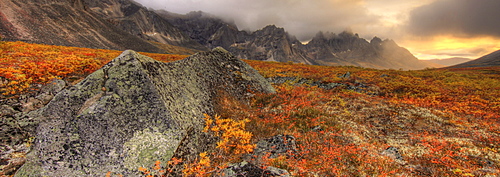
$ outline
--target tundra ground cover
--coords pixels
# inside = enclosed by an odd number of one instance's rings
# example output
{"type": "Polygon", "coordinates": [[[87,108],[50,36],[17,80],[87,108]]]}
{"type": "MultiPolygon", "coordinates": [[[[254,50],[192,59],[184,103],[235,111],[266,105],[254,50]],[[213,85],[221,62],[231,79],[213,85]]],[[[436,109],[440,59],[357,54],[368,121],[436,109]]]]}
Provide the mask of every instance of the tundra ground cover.
{"type": "MultiPolygon", "coordinates": [[[[382,70],[340,66],[315,66],[299,64],[244,60],[267,78],[284,78],[307,79],[325,84],[340,83],[338,87],[329,90],[307,84],[298,84],[293,80],[280,84],[274,84],[277,94],[257,94],[251,103],[247,104],[224,100],[224,106],[218,109],[221,121],[231,119],[246,124],[246,129],[253,134],[252,142],[280,134],[296,136],[298,152],[275,158],[254,159],[256,163],[287,169],[291,174],[299,176],[500,176],[500,67],[464,69],[431,69],[416,71],[382,70]],[[402,158],[393,158],[398,155],[383,153],[390,147],[397,148],[402,158]],[[356,92],[349,87],[361,87],[366,91],[356,92]]],[[[55,78],[61,78],[70,81],[80,79],[122,53],[118,51],[43,45],[18,42],[3,42],[0,47],[0,89],[2,99],[13,98],[20,94],[35,91],[38,84],[44,84],[55,78]]],[[[220,169],[220,167],[206,167],[206,164],[225,166],[223,160],[233,162],[241,157],[223,157],[210,153],[200,155],[200,161],[185,165],[191,170],[201,166],[206,169],[220,169]]],[[[177,55],[143,53],[153,58],[165,62],[182,59],[187,56],[177,55]]],[[[154,170],[160,171],[160,164],[151,164],[154,170]]],[[[247,134],[245,140],[241,145],[249,146],[247,134]]],[[[180,159],[173,159],[169,164],[178,164],[180,159]]],[[[238,141],[234,141],[231,146],[238,146],[238,141]]],[[[142,167],[140,171],[149,171],[142,167]]]]}
{"type": "MultiPolygon", "coordinates": [[[[32,44],[21,42],[2,42],[0,45],[0,76],[2,80],[0,91],[4,96],[14,96],[19,93],[25,93],[31,89],[35,89],[34,85],[44,84],[56,78],[80,78],[85,76],[100,68],[103,65],[119,55],[122,51],[83,48],[59,46],[32,44]]],[[[182,59],[188,56],[183,55],[166,55],[147,53],[143,53],[158,60],[168,62],[182,59]]]]}

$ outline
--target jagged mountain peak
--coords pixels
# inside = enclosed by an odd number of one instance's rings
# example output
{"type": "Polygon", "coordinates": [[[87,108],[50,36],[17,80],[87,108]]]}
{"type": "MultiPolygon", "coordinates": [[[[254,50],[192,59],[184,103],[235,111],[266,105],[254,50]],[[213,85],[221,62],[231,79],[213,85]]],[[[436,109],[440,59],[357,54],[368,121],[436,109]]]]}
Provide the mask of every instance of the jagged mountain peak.
{"type": "Polygon", "coordinates": [[[272,24],[273,25],[268,25],[261,29],[254,32],[252,33],[258,36],[270,35],[271,36],[284,36],[288,37],[289,35],[285,30],[284,28],[278,27],[276,25],[272,24]]]}
{"type": "Polygon", "coordinates": [[[344,30],[344,31],[338,34],[338,36],[351,38],[352,37],[359,38],[359,35],[358,34],[353,32],[350,30],[344,30]]]}
{"type": "Polygon", "coordinates": [[[371,41],[370,39],[370,44],[375,45],[381,45],[382,41],[383,43],[382,39],[376,36],[375,35],[372,39],[371,41]]]}
{"type": "Polygon", "coordinates": [[[353,39],[360,38],[358,34],[351,31],[342,31],[342,32],[338,34],[332,32],[326,31],[328,32],[319,31],[315,36],[313,39],[315,38],[318,39],[324,39],[328,40],[335,39],[348,39],[352,38],[353,39]]]}

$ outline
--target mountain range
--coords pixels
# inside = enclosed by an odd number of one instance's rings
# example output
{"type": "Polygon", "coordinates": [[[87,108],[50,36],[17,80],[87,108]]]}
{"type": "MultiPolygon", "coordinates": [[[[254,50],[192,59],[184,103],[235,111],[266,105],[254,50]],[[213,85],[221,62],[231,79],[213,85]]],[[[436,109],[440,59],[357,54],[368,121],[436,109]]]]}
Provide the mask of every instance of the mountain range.
{"type": "Polygon", "coordinates": [[[298,40],[284,29],[273,25],[269,25],[259,30],[251,32],[241,30],[233,23],[225,21],[215,16],[202,12],[193,12],[183,15],[160,10],[151,10],[131,0],[1,0],[0,5],[0,35],[6,40],[19,40],[37,43],[71,46],[122,50],[129,49],[146,52],[186,54],[190,54],[200,51],[206,51],[221,46],[239,58],[246,59],[285,62],[291,62],[318,65],[347,65],[383,69],[419,69],[443,66],[433,63],[419,60],[406,49],[397,45],[395,41],[387,39],[383,40],[375,37],[369,41],[350,31],[345,31],[338,34],[327,32],[319,32],[312,40],[305,44],[298,40]]]}

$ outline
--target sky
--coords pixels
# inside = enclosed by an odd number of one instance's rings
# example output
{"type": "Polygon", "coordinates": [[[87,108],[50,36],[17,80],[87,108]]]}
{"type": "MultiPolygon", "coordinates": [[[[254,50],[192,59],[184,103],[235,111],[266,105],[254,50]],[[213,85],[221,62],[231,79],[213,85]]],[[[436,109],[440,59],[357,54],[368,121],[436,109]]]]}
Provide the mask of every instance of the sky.
{"type": "Polygon", "coordinates": [[[304,42],[309,41],[318,31],[339,33],[345,30],[351,30],[369,41],[375,36],[385,39],[393,39],[401,46],[407,48],[419,59],[441,59],[459,57],[474,59],[500,49],[500,0],[134,0],[145,6],[157,10],[161,9],[176,13],[183,14],[193,11],[203,11],[220,17],[229,21],[234,21],[240,30],[254,31],[271,24],[282,27],[289,33],[304,42]]]}

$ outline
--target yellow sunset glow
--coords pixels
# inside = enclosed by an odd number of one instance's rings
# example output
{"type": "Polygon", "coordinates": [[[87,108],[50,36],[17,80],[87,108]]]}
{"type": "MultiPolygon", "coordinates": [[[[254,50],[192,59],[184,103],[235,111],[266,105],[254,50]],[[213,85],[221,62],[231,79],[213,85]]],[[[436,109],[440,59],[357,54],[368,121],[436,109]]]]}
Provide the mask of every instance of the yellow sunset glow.
{"type": "Polygon", "coordinates": [[[403,41],[401,45],[409,49],[417,58],[425,60],[426,59],[439,59],[455,57],[462,57],[466,58],[475,59],[482,56],[492,52],[500,49],[500,39],[496,38],[488,37],[460,38],[449,36],[437,36],[427,40],[409,40],[403,41]]]}

